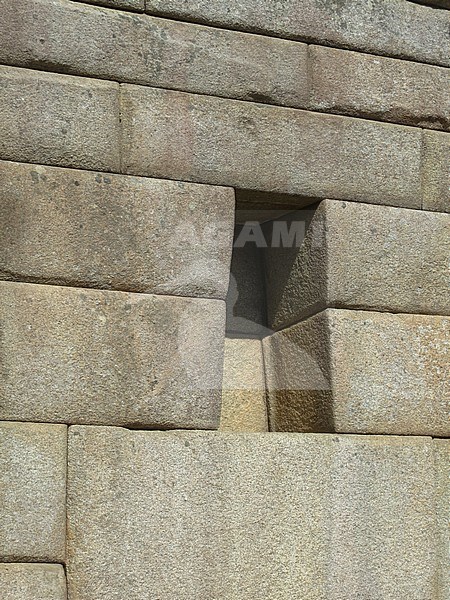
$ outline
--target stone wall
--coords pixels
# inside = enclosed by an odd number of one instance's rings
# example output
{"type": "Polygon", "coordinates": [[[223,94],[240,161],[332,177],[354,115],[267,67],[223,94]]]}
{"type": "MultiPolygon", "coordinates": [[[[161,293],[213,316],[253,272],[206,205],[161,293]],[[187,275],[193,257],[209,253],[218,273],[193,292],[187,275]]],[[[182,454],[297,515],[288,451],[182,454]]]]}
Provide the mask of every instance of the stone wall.
{"type": "Polygon", "coordinates": [[[193,0],[0,0],[0,598],[17,600],[448,600],[449,434],[450,262],[450,5],[447,0],[285,0],[193,0]]]}

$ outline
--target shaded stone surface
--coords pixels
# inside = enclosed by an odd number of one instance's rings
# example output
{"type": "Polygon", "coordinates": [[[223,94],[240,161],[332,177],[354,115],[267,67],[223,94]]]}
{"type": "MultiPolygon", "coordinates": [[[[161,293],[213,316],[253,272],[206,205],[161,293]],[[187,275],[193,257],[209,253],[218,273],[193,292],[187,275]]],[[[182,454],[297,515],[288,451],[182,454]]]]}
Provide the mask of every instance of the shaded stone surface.
{"type": "Polygon", "coordinates": [[[66,582],[64,570],[61,565],[39,564],[27,564],[11,563],[9,564],[0,564],[0,588],[3,600],[67,600],[66,582]]]}
{"type": "Polygon", "coordinates": [[[425,131],[423,135],[423,177],[422,181],[423,187],[423,209],[444,212],[450,212],[450,135],[446,133],[425,131]]]}
{"type": "Polygon", "coordinates": [[[450,215],[422,211],[329,200],[324,200],[315,211],[299,211],[288,216],[286,230],[292,232],[297,224],[304,223],[306,232],[303,242],[291,247],[273,248],[270,239],[271,229],[268,230],[269,248],[265,250],[265,267],[269,326],[276,329],[288,326],[311,314],[327,307],[358,308],[392,312],[435,314],[450,314],[450,275],[448,267],[450,252],[450,215]]]}
{"type": "Polygon", "coordinates": [[[65,287],[2,282],[0,286],[0,319],[2,334],[0,361],[8,376],[0,381],[0,419],[55,422],[120,425],[144,428],[217,428],[219,424],[225,320],[225,305],[224,301],[80,289],[65,287]]]}
{"type": "Polygon", "coordinates": [[[447,600],[450,587],[450,558],[448,550],[450,542],[450,531],[448,526],[450,517],[450,440],[440,440],[434,439],[433,444],[435,462],[436,484],[436,510],[437,536],[436,540],[438,549],[437,556],[437,600],[447,600]]]}
{"type": "Polygon", "coordinates": [[[104,6],[109,8],[130,10],[134,11],[143,12],[145,5],[145,0],[74,0],[80,2],[87,2],[91,4],[99,5],[104,6]]]}
{"type": "Polygon", "coordinates": [[[0,277],[7,279],[100,288],[187,296],[224,298],[227,293],[234,221],[234,190],[202,185],[24,164],[0,162],[0,237],[3,243],[0,258],[0,277]]]}
{"type": "MultiPolygon", "coordinates": [[[[63,425],[9,422],[0,422],[0,561],[61,562],[65,561],[66,504],[67,427],[63,425]]],[[[19,581],[23,575],[28,582],[31,575],[19,572],[13,568],[6,572],[0,563],[0,588],[3,597],[3,581],[7,590],[14,580],[19,581]]],[[[20,600],[31,597],[24,594],[20,600]]],[[[1,404],[5,401],[2,393],[1,404]]],[[[24,582],[24,592],[28,585],[24,582]]]]}
{"type": "Polygon", "coordinates": [[[346,433],[421,435],[449,436],[450,431],[448,419],[450,403],[449,389],[446,378],[450,340],[450,317],[445,317],[328,309],[300,323],[266,338],[263,342],[266,370],[271,428],[280,431],[332,431],[346,433]]]}
{"type": "Polygon", "coordinates": [[[0,159],[48,164],[70,167],[111,171],[120,171],[119,144],[119,111],[118,94],[119,86],[115,83],[44,72],[1,66],[0,71],[0,159]]]}
{"type": "Polygon", "coordinates": [[[189,599],[221,600],[252,599],[290,600],[295,597],[317,600],[356,600],[365,596],[379,600],[423,600],[432,597],[435,571],[432,447],[431,439],[415,438],[271,434],[231,434],[208,432],[135,432],[111,428],[72,427],[70,431],[68,509],[69,522],[68,567],[69,594],[72,600],[97,600],[100,592],[110,600],[141,600],[143,588],[158,600],[189,599]]]}
{"type": "Polygon", "coordinates": [[[123,168],[126,173],[231,186],[248,189],[300,195],[315,198],[333,197],[381,204],[420,207],[420,169],[421,133],[420,129],[291,109],[135,86],[124,84],[121,89],[123,140],[123,168]]]}

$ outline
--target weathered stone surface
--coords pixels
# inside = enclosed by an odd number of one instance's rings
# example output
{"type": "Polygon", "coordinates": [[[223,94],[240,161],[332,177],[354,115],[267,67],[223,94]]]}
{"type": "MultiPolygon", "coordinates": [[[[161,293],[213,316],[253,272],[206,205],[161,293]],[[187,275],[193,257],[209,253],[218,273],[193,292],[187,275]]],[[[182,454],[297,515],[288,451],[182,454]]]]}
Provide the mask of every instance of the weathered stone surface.
{"type": "Polygon", "coordinates": [[[450,252],[450,215],[408,209],[326,200],[314,211],[298,211],[287,218],[287,230],[292,229],[296,223],[308,223],[305,237],[300,247],[277,248],[269,247],[265,252],[269,327],[276,329],[288,326],[311,314],[327,307],[360,308],[392,312],[436,314],[450,314],[450,275],[448,267],[450,252]]]}
{"type": "Polygon", "coordinates": [[[64,570],[61,565],[39,564],[27,564],[12,563],[8,564],[0,564],[0,587],[2,594],[2,600],[67,600],[66,582],[64,570]]]}
{"type": "Polygon", "coordinates": [[[450,403],[449,389],[445,378],[450,342],[450,317],[383,313],[329,309],[290,328],[274,334],[263,341],[271,428],[280,431],[334,431],[342,433],[370,433],[449,436],[450,431],[448,419],[450,403]]]}
{"type": "Polygon", "coordinates": [[[68,508],[68,581],[71,600],[98,600],[100,591],[109,600],[142,600],[142,589],[150,590],[159,600],[190,599],[252,600],[256,599],[287,600],[306,598],[313,600],[373,598],[377,600],[424,600],[432,597],[435,571],[432,448],[431,440],[415,438],[269,434],[230,434],[210,432],[135,432],[112,428],[74,427],[70,429],[68,508]]]}
{"type": "MultiPolygon", "coordinates": [[[[0,422],[0,561],[27,561],[60,562],[65,561],[66,499],[67,431],[67,426],[29,423],[0,422]]],[[[3,592],[3,578],[7,576],[4,571],[0,571],[0,588],[3,592]]],[[[8,371],[2,357],[1,363],[7,375],[8,371]]],[[[0,398],[0,403],[3,407],[4,398],[3,393],[0,398]]]]}
{"type": "Polygon", "coordinates": [[[225,338],[224,367],[220,431],[264,432],[268,430],[268,424],[266,404],[265,381],[262,348],[261,340],[251,339],[225,338]]]}
{"type": "Polygon", "coordinates": [[[318,46],[310,46],[311,100],[310,107],[315,110],[344,114],[429,128],[449,130],[450,125],[450,77],[447,69],[435,66],[318,46]]]}
{"type": "Polygon", "coordinates": [[[446,133],[426,131],[423,135],[424,154],[423,161],[423,209],[430,210],[445,212],[450,212],[450,135],[446,133]]]}
{"type": "Polygon", "coordinates": [[[130,10],[134,11],[143,12],[145,5],[145,0],[74,0],[80,2],[87,2],[91,4],[99,5],[104,6],[109,8],[130,10]]]}
{"type": "Polygon", "coordinates": [[[301,43],[157,18],[108,10],[62,0],[16,0],[13,9],[9,0],[0,0],[0,10],[4,16],[0,24],[0,60],[8,64],[107,79],[241,99],[300,107],[305,107],[308,100],[307,77],[307,46],[301,43]]]}
{"type": "Polygon", "coordinates": [[[0,236],[2,243],[0,258],[0,278],[70,285],[187,296],[224,298],[227,292],[234,223],[234,190],[202,185],[41,166],[0,161],[0,236]]]}
{"type": "Polygon", "coordinates": [[[79,168],[119,171],[119,123],[118,84],[108,82],[2,66],[0,70],[0,159],[49,164],[79,168]]]}
{"type": "Polygon", "coordinates": [[[437,600],[448,600],[448,593],[450,589],[450,559],[448,550],[450,543],[450,531],[448,526],[450,518],[450,440],[433,440],[433,445],[435,462],[436,484],[437,546],[437,563],[438,567],[437,584],[437,600]]]}
{"type": "Polygon", "coordinates": [[[420,165],[421,133],[419,129],[330,115],[325,115],[297,110],[149,88],[124,84],[121,88],[123,139],[123,168],[126,173],[233,186],[242,188],[302,195],[315,198],[331,197],[377,203],[420,207],[420,165]]]}
{"type": "Polygon", "coordinates": [[[415,4],[405,0],[360,0],[356,2],[330,2],[326,0],[285,0],[281,3],[270,0],[228,0],[224,2],[212,2],[208,0],[146,0],[146,12],[178,19],[212,24],[229,28],[257,32],[309,42],[354,49],[376,54],[385,55],[450,66],[450,59],[447,51],[449,40],[448,28],[450,16],[447,12],[415,4]]]}
{"type": "Polygon", "coordinates": [[[225,319],[225,305],[224,301],[81,289],[53,286],[1,282],[0,319],[2,334],[0,362],[8,376],[0,381],[0,419],[95,424],[114,424],[142,427],[215,429],[219,423],[225,319]]]}

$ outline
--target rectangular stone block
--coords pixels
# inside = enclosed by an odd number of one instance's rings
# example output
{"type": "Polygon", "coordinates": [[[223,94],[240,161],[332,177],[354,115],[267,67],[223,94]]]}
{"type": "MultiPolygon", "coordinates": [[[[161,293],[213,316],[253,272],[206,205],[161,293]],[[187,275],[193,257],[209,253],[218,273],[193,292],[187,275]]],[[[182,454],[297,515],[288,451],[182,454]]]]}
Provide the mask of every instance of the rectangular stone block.
{"type": "Polygon", "coordinates": [[[16,0],[13,7],[8,0],[0,0],[0,10],[4,16],[0,25],[0,60],[8,64],[125,82],[268,103],[305,107],[308,101],[307,72],[307,46],[300,43],[153,17],[107,10],[64,0],[16,0]]]}
{"type": "Polygon", "coordinates": [[[437,534],[437,545],[438,549],[437,556],[437,600],[448,600],[448,593],[450,589],[450,558],[449,554],[450,540],[450,532],[449,528],[450,514],[450,440],[440,440],[434,439],[433,443],[436,480],[436,502],[437,534]]]}
{"type": "MultiPolygon", "coordinates": [[[[66,507],[67,428],[63,425],[53,425],[30,423],[0,422],[0,562],[9,561],[36,562],[63,562],[65,558],[66,507]]],[[[0,589],[3,593],[3,580],[8,581],[24,575],[13,568],[7,572],[0,564],[0,589]]],[[[8,372],[2,356],[2,365],[7,378],[8,372]]],[[[5,398],[2,394],[1,402],[2,406],[5,398]]]]}
{"type": "Polygon", "coordinates": [[[328,307],[363,309],[392,312],[435,314],[450,314],[450,275],[448,267],[450,252],[450,215],[358,203],[324,200],[315,211],[299,211],[266,226],[267,248],[265,252],[266,285],[269,327],[278,329],[294,324],[303,318],[328,307]],[[286,247],[273,247],[280,242],[277,233],[282,224],[287,232],[295,232],[302,223],[307,230],[303,240],[286,247]]]}
{"type": "Polygon", "coordinates": [[[450,126],[450,77],[447,69],[441,67],[353,52],[318,46],[310,46],[311,99],[310,107],[315,110],[343,114],[428,128],[448,130],[450,126]]]}
{"type": "Polygon", "coordinates": [[[422,178],[423,190],[423,208],[427,210],[446,212],[450,212],[450,135],[446,133],[425,131],[423,133],[423,174],[422,178]]]}
{"type": "Polygon", "coordinates": [[[80,289],[64,287],[3,282],[0,286],[0,320],[2,335],[0,362],[8,376],[0,381],[0,418],[6,420],[36,421],[111,425],[115,424],[144,428],[181,428],[214,429],[219,425],[225,321],[225,305],[224,301],[80,289]]]}
{"type": "Polygon", "coordinates": [[[112,171],[120,171],[119,148],[119,121],[118,84],[96,80],[2,66],[0,70],[0,159],[48,164],[71,167],[112,171]]]}
{"type": "Polygon", "coordinates": [[[315,198],[331,197],[376,203],[420,207],[420,168],[421,134],[419,129],[330,115],[323,115],[304,111],[128,85],[124,84],[121,88],[124,172],[135,174],[232,186],[240,188],[300,195],[315,198]]]}
{"type": "Polygon", "coordinates": [[[0,587],[3,600],[67,600],[66,582],[64,570],[61,565],[39,564],[12,564],[0,564],[0,587]]]}
{"type": "Polygon", "coordinates": [[[221,431],[261,432],[268,431],[268,425],[263,357],[261,339],[252,339],[226,338],[224,352],[224,368],[222,394],[222,403],[220,427],[221,431]]]}
{"type": "Polygon", "coordinates": [[[450,60],[447,50],[449,39],[448,31],[450,16],[447,12],[401,0],[359,0],[355,2],[329,2],[322,0],[285,0],[281,3],[270,0],[232,0],[212,2],[208,0],[146,0],[146,9],[148,13],[189,21],[205,23],[228,28],[250,31],[325,45],[354,49],[374,54],[378,54],[449,66],[450,60]]]}
{"type": "Polygon", "coordinates": [[[234,223],[234,193],[231,189],[168,181],[0,161],[0,237],[3,243],[0,258],[0,278],[5,279],[129,291],[200,297],[225,298],[227,293],[234,223]]]}
{"type": "Polygon", "coordinates": [[[435,581],[434,481],[432,440],[415,438],[272,434],[230,434],[211,432],[136,432],[112,428],[74,427],[70,428],[68,508],[68,577],[70,600],[99,600],[99,589],[110,600],[142,600],[142,590],[149,590],[160,600],[187,600],[210,599],[235,600],[307,598],[311,600],[358,600],[365,597],[380,600],[426,600],[433,597],[435,581]]]}
{"type": "Polygon", "coordinates": [[[450,432],[448,417],[450,406],[450,396],[446,378],[450,340],[450,317],[384,313],[328,309],[294,326],[267,337],[263,340],[269,407],[269,417],[272,429],[280,431],[332,431],[343,433],[418,435],[448,436],[450,432]]]}

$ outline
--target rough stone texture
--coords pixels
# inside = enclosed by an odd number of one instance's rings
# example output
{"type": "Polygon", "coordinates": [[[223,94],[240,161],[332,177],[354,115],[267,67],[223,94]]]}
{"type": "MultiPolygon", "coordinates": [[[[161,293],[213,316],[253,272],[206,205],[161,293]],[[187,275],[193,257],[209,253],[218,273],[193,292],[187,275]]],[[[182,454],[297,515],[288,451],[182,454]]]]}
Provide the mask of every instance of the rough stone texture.
{"type": "Polygon", "coordinates": [[[448,595],[450,588],[450,558],[449,554],[450,538],[449,522],[450,518],[450,440],[433,440],[434,455],[435,459],[436,487],[437,549],[438,566],[437,583],[437,600],[448,600],[448,595]]]}
{"type": "Polygon", "coordinates": [[[111,428],[72,427],[70,431],[68,509],[68,577],[70,600],[98,600],[100,594],[109,600],[141,600],[143,589],[159,600],[199,600],[236,600],[307,598],[311,600],[356,600],[364,597],[376,600],[425,600],[432,597],[435,571],[433,504],[434,484],[432,442],[426,439],[277,434],[231,434],[208,432],[135,432],[111,428]]]}
{"type": "Polygon", "coordinates": [[[271,428],[280,431],[334,431],[342,433],[354,433],[449,436],[450,432],[449,419],[450,397],[446,377],[450,339],[450,317],[398,314],[329,309],[299,324],[268,337],[263,341],[271,428]]]}
{"type": "Polygon", "coordinates": [[[420,207],[420,165],[421,133],[419,129],[330,115],[324,115],[297,110],[123,84],[121,88],[124,172],[135,174],[232,186],[242,188],[301,195],[316,198],[331,197],[377,203],[420,207]]]}
{"type": "Polygon", "coordinates": [[[426,131],[423,135],[424,156],[423,157],[423,209],[430,210],[445,212],[450,212],[450,135],[446,133],[426,131]]]}
{"type": "Polygon", "coordinates": [[[91,172],[0,161],[0,237],[3,243],[0,258],[0,278],[6,279],[155,293],[191,296],[224,298],[227,294],[234,222],[234,192],[230,189],[185,183],[91,172]]]}
{"type": "Polygon", "coordinates": [[[126,425],[143,428],[217,428],[219,423],[225,319],[225,305],[223,301],[80,289],[52,286],[2,282],[0,286],[0,325],[2,332],[0,362],[8,376],[0,381],[0,418],[6,420],[51,421],[73,423],[126,425]]]}
{"type": "Polygon", "coordinates": [[[2,600],[67,600],[66,582],[64,570],[61,565],[38,564],[0,564],[0,589],[2,593],[2,600]]]}
{"type": "Polygon", "coordinates": [[[118,84],[113,83],[2,66],[0,70],[0,159],[49,164],[79,168],[120,171],[119,150],[119,123],[118,84]]]}
{"type": "Polygon", "coordinates": [[[360,0],[356,2],[320,0],[285,0],[281,3],[270,0],[232,0],[212,2],[208,0],[146,0],[146,12],[178,19],[212,24],[229,28],[247,30],[309,42],[360,50],[371,53],[405,58],[449,66],[450,58],[447,51],[449,40],[448,30],[450,18],[448,12],[414,4],[405,0],[360,0]]]}
{"type": "Polygon", "coordinates": [[[327,307],[362,308],[392,312],[436,314],[450,314],[450,275],[448,267],[450,252],[450,215],[422,211],[328,200],[321,203],[311,219],[311,211],[299,211],[289,216],[288,227],[293,227],[292,222],[310,222],[302,245],[285,248],[268,248],[265,253],[269,326],[276,329],[288,326],[313,313],[327,307]]]}
{"type": "Polygon", "coordinates": [[[310,46],[311,98],[310,107],[315,110],[344,114],[429,128],[449,130],[450,126],[450,77],[447,69],[440,67],[336,49],[317,46],[310,46]]]}
{"type": "Polygon", "coordinates": [[[99,5],[104,6],[108,8],[121,9],[142,12],[145,6],[145,0],[74,0],[80,2],[87,2],[91,4],[99,5]]]}
{"type": "Polygon", "coordinates": [[[221,431],[263,432],[268,430],[268,424],[266,404],[265,381],[262,348],[261,341],[256,339],[237,339],[227,338],[225,342],[222,405],[220,427],[221,431]]]}
{"type": "MultiPolygon", "coordinates": [[[[65,561],[66,497],[67,429],[65,425],[53,425],[29,423],[0,422],[0,561],[26,561],[61,562],[65,561]]],[[[5,572],[0,570],[0,588],[3,592],[2,582],[5,572]]],[[[0,399],[0,406],[4,403],[3,393],[0,399]]],[[[2,357],[2,366],[7,369],[2,357]]]]}
{"type": "Polygon", "coordinates": [[[184,23],[142,15],[118,12],[61,0],[16,0],[13,7],[9,0],[0,0],[0,9],[4,17],[0,25],[1,40],[0,60],[8,64],[107,79],[241,99],[300,107],[305,107],[308,100],[307,75],[307,46],[301,43],[184,23]]]}

